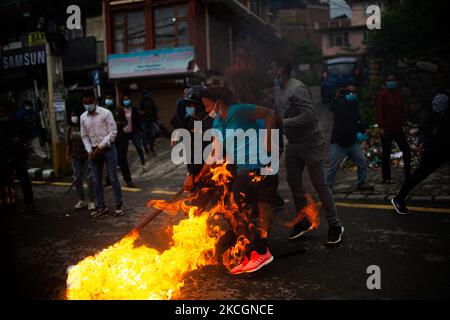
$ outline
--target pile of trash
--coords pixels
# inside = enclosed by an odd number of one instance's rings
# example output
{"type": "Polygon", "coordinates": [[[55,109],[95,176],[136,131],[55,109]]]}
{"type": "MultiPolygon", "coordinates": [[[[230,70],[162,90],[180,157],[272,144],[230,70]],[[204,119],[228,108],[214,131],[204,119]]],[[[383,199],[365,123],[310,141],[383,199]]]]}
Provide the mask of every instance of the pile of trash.
{"type": "MultiPolygon", "coordinates": [[[[369,129],[363,134],[358,132],[358,140],[365,155],[370,169],[381,167],[382,159],[382,148],[379,128],[375,125],[369,129]]],[[[410,147],[412,160],[411,161],[412,167],[417,167],[420,161],[420,157],[422,152],[422,144],[423,138],[417,125],[412,124],[408,122],[405,132],[410,147]]],[[[403,168],[404,164],[403,159],[403,154],[400,150],[395,142],[392,144],[391,159],[391,167],[396,168],[403,168]]],[[[356,170],[356,166],[349,159],[344,164],[344,169],[351,171],[356,170]]]]}

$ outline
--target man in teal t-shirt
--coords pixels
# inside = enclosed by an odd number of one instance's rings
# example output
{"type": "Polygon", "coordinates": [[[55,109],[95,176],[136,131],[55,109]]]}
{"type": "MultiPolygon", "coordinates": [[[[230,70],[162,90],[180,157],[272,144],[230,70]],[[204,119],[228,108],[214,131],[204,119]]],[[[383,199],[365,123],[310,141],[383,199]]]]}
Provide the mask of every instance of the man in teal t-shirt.
{"type": "Polygon", "coordinates": [[[220,143],[227,147],[228,157],[232,153],[234,161],[238,173],[244,170],[253,170],[258,172],[263,167],[259,153],[260,144],[262,137],[259,130],[265,128],[265,121],[262,119],[255,119],[256,110],[257,106],[252,104],[233,104],[228,108],[227,117],[226,119],[218,118],[214,120],[212,128],[220,131],[220,135],[216,135],[214,136],[220,140],[220,143]],[[249,134],[243,137],[243,143],[236,139],[236,130],[242,130],[243,133],[248,132],[251,130],[256,134],[249,134]],[[231,139],[234,139],[234,146],[233,150],[229,150],[228,146],[232,143],[231,139]]]}
{"type": "MultiPolygon", "coordinates": [[[[270,154],[273,145],[270,139],[270,134],[265,137],[260,137],[260,125],[258,121],[264,120],[266,130],[276,129],[277,119],[275,114],[271,109],[249,104],[237,104],[230,90],[219,87],[211,87],[202,93],[202,101],[211,117],[215,119],[212,127],[218,131],[214,135],[219,142],[226,146],[227,160],[233,155],[236,166],[236,171],[231,188],[232,195],[240,207],[244,209],[249,203],[253,210],[258,209],[261,221],[262,231],[249,221],[249,217],[243,217],[241,212],[236,212],[232,218],[240,223],[230,223],[237,237],[245,236],[250,242],[245,253],[245,258],[241,263],[230,270],[231,274],[247,273],[256,271],[274,260],[269,250],[267,239],[267,234],[272,216],[270,202],[275,191],[274,184],[275,175],[261,175],[261,170],[266,162],[259,158],[259,148],[264,146],[270,154]],[[233,148],[231,148],[231,141],[235,139],[233,148]],[[263,140],[266,145],[261,147],[263,140]]],[[[209,171],[209,166],[205,166],[199,176],[201,176],[209,171]]]]}

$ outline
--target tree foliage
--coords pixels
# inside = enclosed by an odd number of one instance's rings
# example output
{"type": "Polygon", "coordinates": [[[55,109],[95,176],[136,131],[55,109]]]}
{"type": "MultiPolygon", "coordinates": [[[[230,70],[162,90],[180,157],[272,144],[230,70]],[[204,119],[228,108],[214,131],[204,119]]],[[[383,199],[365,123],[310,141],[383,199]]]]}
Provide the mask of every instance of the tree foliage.
{"type": "Polygon", "coordinates": [[[448,35],[448,30],[450,30],[450,2],[441,0],[401,0],[392,2],[382,13],[381,18],[381,30],[373,30],[369,32],[368,45],[369,52],[386,57],[388,60],[395,59],[399,57],[416,57],[421,55],[443,57],[447,56],[450,52],[450,43],[448,35]]]}
{"type": "Polygon", "coordinates": [[[322,53],[321,48],[317,47],[314,43],[307,39],[305,39],[298,43],[296,47],[295,52],[296,59],[299,63],[306,64],[311,64],[316,63],[321,61],[322,53]]]}

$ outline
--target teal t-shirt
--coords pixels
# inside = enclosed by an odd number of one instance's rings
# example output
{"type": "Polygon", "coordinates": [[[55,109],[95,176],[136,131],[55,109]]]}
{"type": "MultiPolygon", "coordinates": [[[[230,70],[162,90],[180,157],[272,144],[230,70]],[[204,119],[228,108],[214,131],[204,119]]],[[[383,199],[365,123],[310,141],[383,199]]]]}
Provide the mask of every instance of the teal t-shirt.
{"type": "MultiPolygon", "coordinates": [[[[216,119],[213,123],[213,128],[220,131],[224,139],[219,141],[227,147],[231,142],[230,139],[234,139],[234,162],[236,165],[238,173],[239,172],[246,169],[249,170],[255,170],[259,169],[263,166],[260,161],[258,152],[260,143],[260,134],[259,129],[264,129],[264,121],[255,120],[256,105],[250,104],[234,104],[229,107],[227,117],[226,119],[216,119]],[[248,134],[240,143],[235,134],[239,128],[245,132],[250,129],[254,130],[254,134],[248,134]],[[245,163],[238,163],[239,157],[245,159],[245,163]]],[[[231,151],[227,148],[226,152],[231,153],[231,151]]]]}

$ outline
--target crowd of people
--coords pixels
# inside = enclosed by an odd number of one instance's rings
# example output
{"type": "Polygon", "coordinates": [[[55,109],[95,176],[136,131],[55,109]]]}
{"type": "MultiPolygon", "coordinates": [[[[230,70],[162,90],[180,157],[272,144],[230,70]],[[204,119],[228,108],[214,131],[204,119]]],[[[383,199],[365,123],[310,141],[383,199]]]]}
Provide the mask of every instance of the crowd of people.
{"type": "Polygon", "coordinates": [[[83,96],[81,112],[72,111],[67,139],[67,159],[72,159],[75,185],[80,199],[74,208],[79,209],[86,207],[91,211],[91,217],[97,217],[108,212],[104,197],[104,185],[111,185],[114,192],[116,207],[114,213],[119,216],[123,214],[123,198],[120,181],[118,177],[116,168],[119,167],[127,187],[135,187],[132,177],[128,157],[128,147],[131,140],[136,150],[144,172],[146,162],[144,152],[148,155],[150,150],[155,157],[154,141],[156,136],[158,116],[158,107],[151,98],[149,91],[145,91],[141,102],[138,107],[134,106],[129,95],[124,95],[121,100],[120,106],[117,106],[112,95],[106,95],[103,101],[98,101],[92,92],[88,92],[83,96]],[[87,202],[83,186],[84,175],[86,176],[89,188],[87,202]],[[106,167],[106,183],[104,183],[103,171],[106,167]]]}
{"type": "MultiPolygon", "coordinates": [[[[344,231],[334,199],[332,189],[337,172],[345,158],[351,158],[358,168],[356,185],[358,190],[371,191],[375,187],[367,183],[367,162],[360,146],[360,134],[366,130],[360,119],[358,104],[358,88],[351,86],[339,89],[329,107],[334,116],[327,168],[326,141],[322,132],[310,89],[301,81],[291,77],[291,63],[282,59],[274,59],[269,66],[268,77],[273,85],[271,97],[260,100],[265,102],[239,101],[231,90],[217,85],[206,86],[202,84],[188,87],[177,103],[174,116],[171,123],[174,128],[184,128],[194,133],[194,121],[201,121],[203,132],[212,127],[222,133],[223,145],[227,144],[227,130],[254,129],[259,135],[246,139],[244,151],[248,160],[253,149],[249,146],[260,142],[259,129],[278,129],[282,132],[281,139],[274,144],[285,157],[286,174],[295,209],[295,223],[288,237],[295,240],[318,227],[302,212],[309,204],[303,180],[305,168],[320,201],[328,223],[328,245],[335,245],[341,243],[344,231]],[[285,146],[283,136],[288,140],[285,146]]],[[[148,91],[144,91],[142,101],[136,107],[129,95],[123,95],[117,104],[112,94],[98,100],[91,91],[83,95],[80,107],[70,111],[66,159],[72,163],[74,180],[78,198],[75,209],[89,208],[92,218],[108,213],[104,198],[104,182],[112,186],[115,198],[115,215],[123,215],[123,196],[117,172],[118,167],[127,186],[134,187],[128,160],[128,147],[131,140],[136,150],[143,170],[146,164],[145,153],[156,155],[154,144],[158,129],[158,108],[148,91]],[[82,184],[87,179],[88,189],[86,193],[82,184]]],[[[448,91],[436,95],[432,102],[432,113],[426,135],[422,160],[418,169],[411,174],[410,152],[403,128],[406,122],[406,114],[396,77],[392,74],[387,76],[385,85],[378,95],[376,103],[376,120],[382,140],[382,183],[389,184],[396,183],[391,177],[390,162],[392,143],[396,142],[403,153],[405,176],[404,184],[392,203],[398,214],[410,214],[406,204],[407,196],[412,189],[449,159],[449,128],[448,91]]],[[[230,187],[234,199],[245,212],[248,208],[259,217],[259,226],[255,226],[250,219],[237,212],[234,218],[241,223],[230,223],[237,238],[244,236],[249,239],[242,262],[231,270],[232,274],[256,271],[273,261],[268,239],[273,218],[273,210],[286,207],[278,192],[279,175],[261,175],[264,166],[256,154],[256,163],[245,162],[232,167],[233,177],[230,187]]],[[[14,116],[3,103],[0,107],[2,150],[6,150],[9,157],[2,166],[14,172],[21,185],[27,207],[31,213],[35,209],[31,185],[26,166],[27,150],[31,150],[44,160],[47,156],[40,143],[37,127],[38,116],[30,106],[30,102],[25,102],[22,109],[14,116]]],[[[198,185],[211,165],[203,164],[188,164],[184,188],[188,193],[198,189],[198,185]]],[[[2,203],[13,203],[10,182],[5,175],[2,179],[2,203]]],[[[271,153],[273,145],[267,138],[265,148],[271,153]]],[[[234,150],[225,150],[236,156],[238,145],[234,144],[234,150]]],[[[179,143],[174,134],[172,145],[179,143]]]]}
{"type": "MultiPolygon", "coordinates": [[[[280,129],[287,140],[286,146],[281,139],[278,144],[281,153],[285,153],[286,175],[298,218],[287,239],[296,239],[315,229],[312,219],[301,212],[308,206],[308,199],[303,182],[303,174],[305,167],[325,212],[329,228],[327,244],[335,245],[341,242],[344,231],[334,200],[332,189],[336,174],[344,160],[349,157],[358,167],[356,187],[361,191],[372,191],[375,187],[367,182],[368,168],[366,159],[360,145],[366,129],[360,118],[358,103],[358,88],[351,86],[339,89],[329,107],[334,116],[327,169],[325,165],[326,155],[325,148],[326,142],[319,125],[318,115],[313,103],[311,91],[304,83],[291,77],[291,64],[281,58],[271,61],[268,73],[273,89],[272,97],[264,98],[265,106],[239,101],[230,90],[219,86],[199,87],[186,91],[184,99],[179,100],[174,125],[193,131],[192,121],[202,121],[202,131],[212,128],[222,131],[223,145],[227,144],[227,130],[259,128],[280,129]]],[[[376,119],[382,142],[382,183],[387,184],[397,183],[391,178],[390,161],[392,142],[396,142],[403,153],[405,164],[405,180],[400,192],[392,201],[395,210],[400,214],[407,214],[406,197],[414,187],[448,160],[449,128],[448,92],[439,93],[432,102],[433,108],[429,123],[430,130],[426,132],[425,147],[421,164],[415,173],[411,174],[410,152],[403,128],[406,122],[406,110],[395,75],[391,74],[386,77],[385,87],[379,92],[376,102],[376,119]]],[[[234,165],[234,177],[230,188],[234,198],[243,207],[248,207],[259,216],[259,226],[263,232],[239,212],[235,213],[235,219],[241,219],[241,223],[230,223],[237,238],[244,236],[249,240],[242,262],[230,270],[232,274],[256,271],[274,260],[269,248],[268,237],[274,209],[285,207],[277,192],[279,176],[261,176],[260,171],[263,165],[259,162],[234,165]],[[256,176],[260,179],[249,179],[256,176]]],[[[184,187],[191,191],[209,169],[209,165],[189,165],[184,187]]],[[[246,160],[250,158],[250,145],[259,143],[259,136],[253,142],[251,136],[245,143],[246,160]]],[[[234,145],[235,149],[227,152],[235,156],[238,147],[234,145]]]]}

